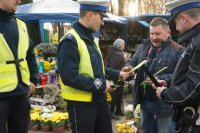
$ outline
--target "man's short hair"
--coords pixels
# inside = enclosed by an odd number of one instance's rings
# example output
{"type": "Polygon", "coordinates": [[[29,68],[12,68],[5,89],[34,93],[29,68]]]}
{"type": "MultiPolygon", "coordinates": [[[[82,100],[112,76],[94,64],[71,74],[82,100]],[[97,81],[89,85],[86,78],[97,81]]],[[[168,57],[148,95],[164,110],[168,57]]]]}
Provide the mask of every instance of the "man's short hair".
{"type": "Polygon", "coordinates": [[[182,13],[184,13],[189,14],[187,15],[194,19],[197,18],[199,18],[200,16],[200,8],[194,8],[187,10],[182,13]]]}
{"type": "Polygon", "coordinates": [[[158,17],[155,17],[155,19],[154,17],[150,23],[150,26],[154,26],[153,27],[161,25],[162,26],[168,28],[169,27],[168,22],[166,19],[158,17]]]}
{"type": "Polygon", "coordinates": [[[80,10],[80,18],[82,18],[86,16],[87,12],[90,12],[87,10],[80,10]]]}

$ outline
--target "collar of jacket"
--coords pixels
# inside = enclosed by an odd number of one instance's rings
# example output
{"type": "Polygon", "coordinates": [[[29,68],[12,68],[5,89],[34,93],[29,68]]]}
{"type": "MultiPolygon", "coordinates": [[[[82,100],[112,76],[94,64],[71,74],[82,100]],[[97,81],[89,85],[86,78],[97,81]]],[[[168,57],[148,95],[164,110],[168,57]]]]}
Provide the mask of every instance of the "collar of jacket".
{"type": "Polygon", "coordinates": [[[9,13],[1,9],[0,10],[0,20],[6,20],[4,21],[9,20],[10,20],[14,17],[14,13],[9,13]]]}
{"type": "Polygon", "coordinates": [[[161,42],[161,49],[166,48],[164,47],[168,47],[166,46],[169,45],[172,40],[171,36],[170,38],[169,36],[168,39],[164,41],[161,42]]]}
{"type": "Polygon", "coordinates": [[[190,30],[183,34],[179,37],[177,42],[180,44],[184,42],[189,40],[190,39],[195,35],[197,35],[200,31],[200,23],[196,24],[198,25],[193,26],[190,30]]]}
{"type": "Polygon", "coordinates": [[[92,34],[94,32],[92,30],[86,27],[77,21],[73,24],[73,28],[77,31],[79,35],[83,40],[92,41],[94,40],[94,38],[92,34]]]}

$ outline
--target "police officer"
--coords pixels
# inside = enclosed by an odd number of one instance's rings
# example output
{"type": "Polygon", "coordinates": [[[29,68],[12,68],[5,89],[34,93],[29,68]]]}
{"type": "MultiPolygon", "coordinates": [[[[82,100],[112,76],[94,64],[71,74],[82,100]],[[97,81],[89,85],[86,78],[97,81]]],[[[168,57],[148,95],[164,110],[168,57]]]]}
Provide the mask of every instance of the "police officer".
{"type": "Polygon", "coordinates": [[[171,81],[169,85],[169,81],[158,81],[164,86],[158,87],[156,92],[158,97],[162,98],[165,102],[172,103],[175,108],[174,119],[176,123],[176,132],[183,133],[200,133],[200,122],[198,116],[199,116],[200,108],[200,59],[199,61],[200,53],[200,0],[176,0],[172,2],[166,3],[166,6],[169,10],[172,16],[171,21],[174,21],[176,25],[176,29],[181,33],[181,35],[178,40],[178,42],[186,47],[185,51],[182,56],[178,63],[174,72],[173,79],[172,77],[171,81]]]}
{"type": "Polygon", "coordinates": [[[112,133],[112,129],[111,118],[108,106],[106,100],[106,92],[112,92],[113,90],[105,79],[105,75],[109,78],[116,80],[121,76],[125,77],[125,73],[105,68],[104,67],[102,56],[99,48],[97,39],[94,38],[93,33],[99,31],[100,25],[104,25],[103,17],[106,16],[107,6],[110,0],[100,0],[96,1],[92,0],[77,0],[80,4],[80,17],[78,21],[73,24],[72,28],[61,40],[59,44],[57,53],[58,69],[61,77],[62,97],[67,100],[67,109],[68,111],[73,133],[112,133]]]}
{"type": "Polygon", "coordinates": [[[19,0],[0,0],[0,60],[0,133],[28,133],[28,128],[30,117],[30,107],[29,100],[27,96],[32,91],[33,91],[37,82],[37,74],[38,70],[36,61],[35,56],[33,50],[33,46],[30,42],[26,26],[24,22],[14,17],[15,12],[18,4],[22,2],[19,0]]]}

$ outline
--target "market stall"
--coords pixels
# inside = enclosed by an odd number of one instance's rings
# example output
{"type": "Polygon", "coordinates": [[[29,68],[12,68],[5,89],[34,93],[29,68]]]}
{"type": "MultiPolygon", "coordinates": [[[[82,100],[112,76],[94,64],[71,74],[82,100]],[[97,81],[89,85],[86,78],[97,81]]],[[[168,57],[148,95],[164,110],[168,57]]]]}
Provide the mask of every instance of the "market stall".
{"type": "Polygon", "coordinates": [[[37,62],[39,71],[39,82],[34,92],[30,97],[30,103],[32,108],[31,112],[30,116],[31,114],[30,130],[34,131],[41,130],[46,132],[52,130],[56,133],[63,133],[65,129],[71,130],[70,129],[70,125],[66,108],[67,103],[63,100],[60,94],[60,88],[58,75],[56,69],[57,71],[57,66],[55,57],[56,55],[57,47],[54,45],[50,44],[46,44],[40,43],[35,49],[35,53],[37,58],[37,62]],[[56,131],[59,130],[58,132],[56,131]]]}
{"type": "MultiPolygon", "coordinates": [[[[77,2],[70,0],[45,0],[37,2],[28,4],[20,5],[17,9],[16,16],[20,18],[24,21],[29,25],[34,25],[34,28],[38,28],[40,32],[37,32],[37,34],[42,36],[36,37],[32,37],[33,32],[29,31],[31,37],[35,44],[43,43],[47,43],[51,42],[51,38],[57,31],[59,40],[63,35],[68,27],[71,27],[71,24],[79,18],[79,5],[77,2]],[[50,31],[52,29],[46,28],[53,24],[56,24],[58,30],[53,32],[52,34],[50,31]],[[66,26],[66,29],[62,28],[66,26]],[[40,42],[38,42],[37,38],[38,40],[39,38],[40,42]]],[[[106,24],[107,22],[112,23],[124,23],[125,19],[111,14],[107,14],[111,17],[107,18],[104,18],[106,24]]],[[[94,35],[99,36],[99,32],[94,35]]],[[[31,31],[35,30],[32,27],[31,31]]]]}

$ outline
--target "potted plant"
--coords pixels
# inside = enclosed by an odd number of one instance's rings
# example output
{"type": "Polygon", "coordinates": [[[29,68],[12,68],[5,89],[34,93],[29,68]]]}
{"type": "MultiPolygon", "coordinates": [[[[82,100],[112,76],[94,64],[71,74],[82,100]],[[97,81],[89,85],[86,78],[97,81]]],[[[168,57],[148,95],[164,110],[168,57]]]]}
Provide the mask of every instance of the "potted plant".
{"type": "Polygon", "coordinates": [[[40,120],[39,120],[42,131],[43,131],[47,132],[51,130],[51,125],[50,118],[48,117],[40,117],[40,120]]]}
{"type": "Polygon", "coordinates": [[[64,132],[65,124],[65,120],[58,120],[60,119],[56,120],[57,119],[53,120],[51,125],[53,129],[54,133],[63,133],[64,132]]]}
{"type": "Polygon", "coordinates": [[[68,118],[65,122],[65,127],[67,130],[71,130],[71,124],[68,118]]]}
{"type": "Polygon", "coordinates": [[[30,124],[30,129],[33,131],[37,131],[39,128],[39,119],[38,121],[39,117],[39,113],[35,112],[37,113],[31,113],[30,115],[31,119],[30,124]]]}
{"type": "Polygon", "coordinates": [[[53,129],[54,133],[63,133],[64,131],[65,126],[67,117],[66,113],[59,112],[55,112],[54,111],[53,116],[51,119],[51,125],[53,129]]]}
{"type": "Polygon", "coordinates": [[[30,114],[30,130],[35,131],[39,130],[40,126],[39,121],[39,115],[41,111],[41,109],[39,108],[32,108],[30,114]]]}

